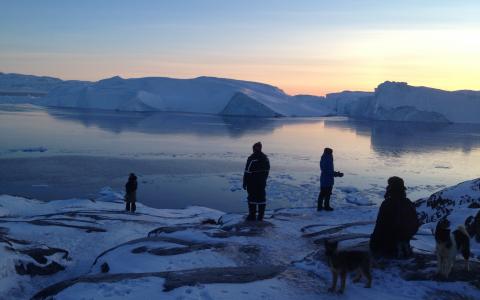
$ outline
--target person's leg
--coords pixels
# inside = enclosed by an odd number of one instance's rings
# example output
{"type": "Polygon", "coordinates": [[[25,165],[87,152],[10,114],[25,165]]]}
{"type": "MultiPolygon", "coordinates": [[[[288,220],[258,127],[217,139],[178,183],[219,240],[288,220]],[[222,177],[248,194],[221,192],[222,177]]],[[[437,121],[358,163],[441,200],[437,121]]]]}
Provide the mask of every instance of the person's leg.
{"type": "Polygon", "coordinates": [[[263,220],[266,206],[266,204],[260,204],[258,205],[259,211],[257,219],[258,221],[262,221],[263,220]]]}
{"type": "Polygon", "coordinates": [[[320,190],[317,201],[317,211],[319,211],[323,210],[323,206],[324,194],[324,189],[320,188],[320,190]]]}
{"type": "Polygon", "coordinates": [[[249,210],[249,214],[247,218],[248,221],[254,221],[256,218],[256,204],[250,203],[249,201],[248,206],[249,210]]]}
{"type": "Polygon", "coordinates": [[[135,212],[136,210],[136,206],[135,202],[132,202],[131,205],[131,212],[135,212]]]}
{"type": "Polygon", "coordinates": [[[325,210],[330,211],[334,210],[333,209],[330,205],[330,199],[332,192],[333,187],[327,187],[329,188],[325,188],[324,205],[325,210]]]}
{"type": "Polygon", "coordinates": [[[126,202],[126,208],[125,209],[127,212],[130,211],[130,202],[126,202]]]}

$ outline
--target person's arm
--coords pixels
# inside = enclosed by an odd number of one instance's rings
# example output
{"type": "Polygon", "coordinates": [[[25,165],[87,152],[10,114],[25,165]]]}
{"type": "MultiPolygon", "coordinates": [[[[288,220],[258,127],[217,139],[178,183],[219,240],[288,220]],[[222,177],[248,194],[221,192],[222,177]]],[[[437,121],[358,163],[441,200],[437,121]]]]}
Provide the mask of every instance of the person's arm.
{"type": "Polygon", "coordinates": [[[248,158],[245,166],[243,178],[243,182],[242,186],[244,190],[247,188],[247,182],[249,174],[247,173],[249,164],[250,162],[250,158],[248,158]]]}
{"type": "Polygon", "coordinates": [[[270,169],[270,165],[268,157],[266,157],[266,179],[268,178],[270,169]]]}

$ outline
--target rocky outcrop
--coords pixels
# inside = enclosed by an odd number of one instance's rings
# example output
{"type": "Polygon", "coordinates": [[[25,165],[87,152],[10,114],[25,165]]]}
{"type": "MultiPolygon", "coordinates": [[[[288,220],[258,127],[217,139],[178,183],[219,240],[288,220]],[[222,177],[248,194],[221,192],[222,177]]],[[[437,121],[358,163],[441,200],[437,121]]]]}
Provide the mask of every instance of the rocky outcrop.
{"type": "Polygon", "coordinates": [[[468,219],[470,224],[478,213],[480,205],[480,178],[477,179],[464,182],[452,187],[447,188],[433,194],[428,198],[419,200],[416,202],[417,212],[419,220],[422,224],[439,221],[441,218],[458,219],[463,219],[462,224],[466,225],[468,219]]]}

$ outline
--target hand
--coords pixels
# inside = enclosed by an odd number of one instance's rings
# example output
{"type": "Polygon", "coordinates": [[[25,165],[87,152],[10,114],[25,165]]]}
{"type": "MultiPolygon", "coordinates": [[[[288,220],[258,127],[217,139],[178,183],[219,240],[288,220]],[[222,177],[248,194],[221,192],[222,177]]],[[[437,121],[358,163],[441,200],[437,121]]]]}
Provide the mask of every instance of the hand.
{"type": "Polygon", "coordinates": [[[246,184],[243,184],[243,188],[245,191],[247,187],[246,184]]]}

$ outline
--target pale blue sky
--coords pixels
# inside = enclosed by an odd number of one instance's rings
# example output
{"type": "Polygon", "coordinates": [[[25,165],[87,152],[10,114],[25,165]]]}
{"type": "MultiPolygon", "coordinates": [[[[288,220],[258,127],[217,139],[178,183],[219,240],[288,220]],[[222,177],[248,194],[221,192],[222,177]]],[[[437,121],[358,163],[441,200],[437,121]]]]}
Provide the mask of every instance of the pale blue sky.
{"type": "Polygon", "coordinates": [[[219,0],[133,1],[93,0],[72,1],[46,0],[40,1],[14,0],[0,0],[0,71],[56,76],[61,78],[94,80],[115,75],[126,77],[154,76],[191,77],[206,75],[261,81],[276,85],[291,93],[308,93],[319,94],[344,89],[359,89],[370,90],[383,80],[397,80],[449,89],[463,88],[480,89],[479,77],[480,1],[444,1],[440,0],[368,1],[355,0],[317,1],[249,0],[239,1],[219,0]]]}

